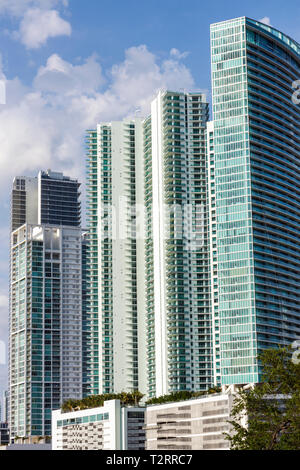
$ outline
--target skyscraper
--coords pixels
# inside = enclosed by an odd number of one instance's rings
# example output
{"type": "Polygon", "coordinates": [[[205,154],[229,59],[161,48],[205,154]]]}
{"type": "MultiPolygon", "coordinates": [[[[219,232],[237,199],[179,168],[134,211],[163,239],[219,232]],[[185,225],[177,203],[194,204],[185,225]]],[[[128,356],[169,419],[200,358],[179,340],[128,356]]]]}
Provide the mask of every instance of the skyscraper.
{"type": "Polygon", "coordinates": [[[209,275],[209,264],[205,147],[205,127],[208,115],[208,106],[203,95],[161,91],[152,104],[151,114],[147,119],[99,124],[96,131],[87,131],[88,193],[88,224],[90,231],[89,272],[91,313],[93,317],[93,359],[94,393],[139,389],[151,396],[179,390],[205,390],[213,383],[209,275]]]}
{"type": "Polygon", "coordinates": [[[240,18],[211,25],[213,121],[208,122],[208,106],[202,93],[160,91],[151,106],[151,113],[142,123],[138,120],[102,124],[87,133],[88,155],[88,211],[90,235],[90,249],[88,258],[93,341],[92,345],[94,392],[116,391],[137,386],[151,396],[182,390],[206,390],[212,385],[255,383],[261,379],[257,355],[265,348],[290,344],[300,336],[299,285],[299,190],[300,108],[292,97],[300,69],[300,46],[290,38],[269,26],[247,18],[240,18]],[[131,205],[144,202],[144,219],[137,220],[137,213],[123,211],[119,200],[125,195],[131,205]],[[121,242],[118,224],[120,219],[126,220],[125,230],[137,231],[139,223],[144,229],[143,237],[125,237],[126,243],[121,242]]]}
{"type": "Polygon", "coordinates": [[[81,209],[79,199],[79,191],[80,185],[77,180],[72,179],[60,173],[48,170],[46,171],[40,171],[37,177],[16,177],[13,182],[12,196],[11,201],[11,225],[12,231],[19,227],[25,223],[32,223],[72,226],[80,226],[81,216],[81,209]]]}
{"type": "Polygon", "coordinates": [[[2,409],[1,418],[2,422],[7,423],[8,423],[8,391],[4,391],[3,394],[2,405],[2,409]]]}
{"type": "Polygon", "coordinates": [[[80,185],[78,181],[65,176],[62,174],[50,170],[46,171],[41,171],[38,176],[39,194],[39,220],[41,224],[45,223],[55,225],[75,226],[79,227],[81,222],[81,208],[79,200],[79,189],[80,185]]]}
{"type": "Polygon", "coordinates": [[[257,356],[262,349],[290,344],[300,336],[299,272],[300,264],[300,212],[299,208],[300,168],[300,107],[292,102],[293,82],[300,78],[300,45],[284,34],[265,24],[244,17],[211,25],[212,80],[213,102],[213,123],[208,130],[208,157],[211,194],[210,202],[211,216],[216,217],[211,226],[215,274],[214,279],[214,317],[220,328],[215,339],[214,357],[218,370],[218,380],[223,384],[237,384],[260,381],[260,374],[257,356]]]}
{"type": "Polygon", "coordinates": [[[10,301],[9,390],[9,421],[11,436],[43,436],[51,434],[51,411],[59,407],[64,400],[74,397],[80,398],[84,392],[82,367],[84,338],[83,334],[82,273],[83,260],[82,253],[82,229],[78,226],[80,222],[80,206],[78,202],[78,182],[59,174],[50,171],[46,173],[41,172],[36,179],[19,177],[15,179],[12,200],[12,219],[11,250],[10,301]],[[20,208],[20,197],[16,198],[14,191],[21,191],[22,207],[20,208]],[[70,221],[72,210],[65,212],[62,207],[75,207],[70,221]],[[49,186],[49,178],[58,183],[49,186]],[[55,206],[51,201],[51,193],[55,199],[55,206]],[[43,194],[44,190],[48,193],[46,198],[43,194]]]}
{"type": "Polygon", "coordinates": [[[11,231],[15,230],[22,225],[26,223],[38,223],[38,178],[22,177],[16,177],[13,182],[13,185],[11,201],[11,231]]]}
{"type": "MultiPolygon", "coordinates": [[[[143,295],[144,286],[142,277],[137,278],[138,253],[144,247],[138,244],[136,233],[136,204],[143,199],[143,175],[139,166],[142,162],[142,123],[139,119],[120,122],[102,123],[97,126],[97,130],[87,132],[87,155],[88,173],[87,196],[87,220],[90,233],[90,244],[88,252],[91,319],[92,379],[92,393],[108,393],[134,390],[143,387],[139,380],[138,353],[138,291],[143,295]],[[143,286],[138,290],[139,282],[143,286]]],[[[143,367],[139,369],[144,373],[143,367]]]]}
{"type": "Polygon", "coordinates": [[[208,106],[204,94],[161,91],[153,102],[151,108],[151,115],[144,121],[144,161],[146,228],[145,260],[146,270],[146,285],[147,359],[148,391],[149,396],[157,396],[181,390],[207,390],[213,382],[212,367],[212,329],[210,311],[208,220],[205,150],[205,129],[208,116],[208,106]]]}

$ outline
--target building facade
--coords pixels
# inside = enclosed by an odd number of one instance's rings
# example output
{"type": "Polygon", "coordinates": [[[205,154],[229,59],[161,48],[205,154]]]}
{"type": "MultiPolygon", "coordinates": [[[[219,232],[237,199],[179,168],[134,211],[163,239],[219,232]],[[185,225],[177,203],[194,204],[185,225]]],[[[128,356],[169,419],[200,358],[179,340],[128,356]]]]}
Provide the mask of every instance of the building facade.
{"type": "Polygon", "coordinates": [[[7,446],[9,442],[9,434],[8,423],[6,422],[1,422],[0,420],[0,447],[3,446],[7,446]]]}
{"type": "Polygon", "coordinates": [[[177,93],[169,91],[161,91],[153,102],[151,108],[151,114],[144,122],[144,164],[146,231],[145,254],[146,280],[147,364],[148,385],[147,390],[149,396],[158,396],[181,390],[207,390],[213,382],[212,349],[212,330],[210,308],[208,222],[208,209],[205,152],[205,129],[208,116],[208,105],[204,95],[195,93],[177,93]]]}
{"type": "Polygon", "coordinates": [[[5,423],[8,423],[8,391],[4,391],[3,394],[2,404],[1,411],[1,421],[5,423]]]}
{"type": "Polygon", "coordinates": [[[58,172],[48,170],[46,171],[40,171],[37,177],[28,177],[20,176],[14,178],[11,201],[11,229],[13,231],[25,223],[34,224],[44,224],[74,226],[79,227],[81,222],[81,208],[79,199],[80,193],[79,191],[80,185],[77,180],[73,179],[58,172]]]}
{"type": "Polygon", "coordinates": [[[51,410],[59,407],[62,402],[72,397],[82,398],[82,315],[81,292],[81,229],[74,227],[56,227],[45,225],[30,225],[26,224],[12,233],[11,254],[11,304],[10,327],[10,427],[12,436],[45,436],[51,434],[51,410]]]}
{"type": "Polygon", "coordinates": [[[11,231],[15,230],[19,227],[26,223],[38,223],[38,207],[39,203],[38,186],[38,181],[37,177],[16,177],[13,182],[13,186],[11,200],[11,231]]]}
{"type": "Polygon", "coordinates": [[[153,102],[148,119],[99,124],[96,130],[87,131],[88,201],[87,207],[88,225],[90,232],[89,271],[90,285],[90,305],[92,316],[94,394],[138,389],[150,396],[157,396],[179,390],[205,390],[214,384],[212,358],[212,329],[210,311],[208,208],[205,152],[205,128],[208,116],[208,105],[203,94],[161,91],[153,102]]]}
{"type": "Polygon", "coordinates": [[[42,224],[61,225],[77,227],[81,226],[81,205],[79,199],[80,193],[79,191],[80,185],[77,180],[69,178],[61,173],[48,170],[39,172],[38,179],[38,184],[39,202],[38,207],[39,223],[42,224]]]}
{"type": "Polygon", "coordinates": [[[208,161],[211,192],[210,205],[211,218],[215,219],[211,226],[212,240],[215,262],[214,318],[218,325],[215,353],[217,367],[215,379],[223,384],[255,383],[261,380],[257,356],[265,348],[289,345],[300,336],[299,274],[300,248],[299,224],[300,220],[299,202],[300,160],[300,107],[292,101],[293,83],[300,76],[300,46],[286,35],[265,24],[244,17],[211,25],[212,84],[213,98],[213,126],[208,131],[208,161]]]}
{"type": "MultiPolygon", "coordinates": [[[[143,390],[143,381],[139,379],[139,369],[144,374],[144,366],[139,367],[138,314],[144,307],[138,308],[143,299],[143,269],[137,277],[138,264],[141,259],[140,252],[144,248],[137,235],[137,204],[143,197],[143,175],[140,167],[142,156],[142,125],[140,120],[98,124],[96,131],[87,131],[87,161],[88,169],[87,192],[87,216],[90,235],[88,256],[91,318],[92,380],[92,393],[117,393],[124,391],[143,390]]],[[[141,334],[145,335],[144,329],[141,334]]]]}
{"type": "Polygon", "coordinates": [[[112,400],[104,403],[102,407],[79,411],[63,413],[59,410],[53,412],[52,427],[52,450],[144,450],[145,446],[144,415],[145,409],[140,407],[122,407],[119,400],[112,400]]]}
{"type": "MultiPolygon", "coordinates": [[[[77,224],[80,210],[74,220],[74,227],[69,220],[69,215],[60,212],[56,214],[52,213],[51,205],[46,204],[49,217],[56,225],[46,223],[48,217],[40,209],[41,202],[42,174],[36,179],[38,202],[25,209],[34,223],[26,223],[20,226],[11,233],[10,311],[9,380],[9,427],[11,431],[11,437],[51,436],[51,411],[58,408],[64,400],[74,397],[81,398],[84,392],[82,367],[86,338],[83,333],[83,265],[82,230],[77,224]],[[36,223],[42,216],[43,224],[36,223]]],[[[68,199],[70,179],[51,171],[52,180],[66,183],[66,200],[68,199]]],[[[25,202],[27,205],[32,195],[26,195],[27,180],[18,177],[13,184],[21,184],[25,180],[25,202]]],[[[59,184],[60,200],[64,201],[63,187],[59,184]]],[[[78,194],[78,183],[74,179],[74,193],[78,194]]],[[[12,200],[12,217],[14,225],[15,206],[12,200]]],[[[58,192],[57,186],[48,191],[58,192]]],[[[57,201],[56,207],[61,207],[57,201]]]]}
{"type": "Polygon", "coordinates": [[[192,450],[230,450],[230,443],[225,438],[224,433],[230,433],[230,428],[229,421],[234,396],[230,393],[222,393],[222,394],[207,396],[179,402],[147,406],[145,416],[146,442],[146,450],[151,451],[169,450],[176,451],[183,450],[187,451],[192,450]]]}
{"type": "Polygon", "coordinates": [[[93,393],[105,393],[138,388],[150,398],[181,390],[207,390],[213,385],[247,384],[261,381],[257,356],[265,348],[291,344],[299,337],[299,193],[300,108],[293,99],[294,82],[299,79],[299,44],[271,27],[247,18],[238,18],[211,25],[213,121],[208,122],[208,105],[202,93],[160,91],[151,106],[151,113],[144,121],[136,120],[101,124],[87,133],[89,249],[87,258],[90,293],[92,344],[91,348],[93,393]],[[138,219],[138,209],[127,212],[126,205],[143,205],[143,218],[138,219]]]}

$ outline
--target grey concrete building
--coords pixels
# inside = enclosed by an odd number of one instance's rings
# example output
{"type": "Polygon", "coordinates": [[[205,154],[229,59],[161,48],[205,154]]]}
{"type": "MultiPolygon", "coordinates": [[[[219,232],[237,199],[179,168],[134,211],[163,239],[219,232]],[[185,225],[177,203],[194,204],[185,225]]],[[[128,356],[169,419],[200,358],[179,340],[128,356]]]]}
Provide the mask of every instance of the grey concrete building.
{"type": "Polygon", "coordinates": [[[229,450],[229,442],[225,438],[224,433],[229,432],[230,426],[228,422],[233,402],[233,395],[230,393],[222,393],[202,397],[185,401],[165,404],[148,406],[146,409],[145,419],[146,441],[146,450],[171,450],[175,451],[180,450],[229,450]]]}

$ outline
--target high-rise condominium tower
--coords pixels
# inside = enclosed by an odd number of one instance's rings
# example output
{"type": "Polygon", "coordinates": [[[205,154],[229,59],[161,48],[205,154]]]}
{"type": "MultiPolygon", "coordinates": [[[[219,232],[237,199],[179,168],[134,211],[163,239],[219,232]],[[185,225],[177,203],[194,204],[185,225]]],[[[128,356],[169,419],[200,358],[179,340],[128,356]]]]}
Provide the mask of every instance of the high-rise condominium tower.
{"type": "Polygon", "coordinates": [[[139,120],[100,124],[95,131],[87,131],[88,169],[88,214],[90,235],[89,267],[91,312],[93,316],[93,359],[94,393],[138,389],[151,396],[179,390],[205,390],[213,383],[210,310],[209,267],[205,149],[205,126],[208,115],[208,106],[202,94],[160,92],[152,104],[151,114],[143,123],[139,120]],[[135,208],[128,212],[127,206],[135,208]]]}
{"type": "Polygon", "coordinates": [[[62,174],[49,170],[47,171],[40,171],[37,177],[15,177],[13,184],[11,204],[11,225],[12,231],[19,227],[25,223],[32,223],[74,226],[80,226],[81,217],[79,197],[79,185],[77,181],[65,176],[62,174]]]}
{"type": "Polygon", "coordinates": [[[4,391],[3,394],[2,402],[2,406],[1,421],[5,423],[8,423],[8,391],[4,391]]]}
{"type": "Polygon", "coordinates": [[[300,301],[299,292],[300,243],[300,106],[293,102],[293,83],[300,78],[300,45],[284,34],[269,26],[247,18],[240,18],[211,25],[213,112],[214,122],[207,128],[211,221],[213,308],[214,323],[219,325],[215,335],[214,348],[215,370],[217,381],[223,384],[238,384],[259,381],[260,376],[257,355],[262,349],[290,344],[300,336],[300,301]]]}
{"type": "Polygon", "coordinates": [[[90,235],[88,255],[91,317],[91,365],[92,393],[108,393],[143,389],[143,385],[139,377],[139,370],[144,374],[144,366],[138,367],[138,358],[145,354],[145,348],[138,355],[138,349],[143,343],[138,341],[138,312],[144,313],[143,305],[139,307],[138,290],[141,295],[144,289],[142,268],[138,279],[137,274],[138,263],[143,263],[143,258],[138,254],[143,248],[143,244],[136,235],[136,204],[143,203],[142,142],[142,124],[140,120],[98,124],[97,130],[87,132],[87,149],[88,173],[87,196],[87,216],[90,235]]]}
{"type": "Polygon", "coordinates": [[[151,108],[151,115],[144,121],[144,160],[146,231],[145,255],[146,277],[147,370],[148,394],[153,397],[181,390],[206,390],[213,383],[212,370],[212,356],[210,304],[208,235],[205,148],[205,128],[208,116],[208,105],[203,94],[166,92],[161,91],[153,102],[151,108]]]}
{"type": "Polygon", "coordinates": [[[59,407],[64,400],[71,398],[81,398],[85,390],[82,366],[86,337],[83,331],[83,268],[82,231],[80,225],[79,183],[58,173],[49,172],[40,172],[38,178],[17,177],[14,181],[12,200],[11,265],[10,288],[10,337],[9,360],[9,423],[12,436],[43,436],[51,434],[51,411],[59,407]]]}

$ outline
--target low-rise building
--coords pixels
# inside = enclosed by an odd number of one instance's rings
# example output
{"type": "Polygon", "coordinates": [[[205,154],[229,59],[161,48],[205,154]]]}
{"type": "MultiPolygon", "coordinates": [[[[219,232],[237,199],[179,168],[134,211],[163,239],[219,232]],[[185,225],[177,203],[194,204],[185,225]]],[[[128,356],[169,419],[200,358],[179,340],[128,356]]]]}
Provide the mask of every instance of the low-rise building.
{"type": "Polygon", "coordinates": [[[230,393],[220,393],[192,399],[180,402],[168,403],[147,406],[145,416],[146,444],[146,450],[230,450],[229,441],[225,439],[224,433],[229,432],[230,428],[229,420],[234,396],[230,393]]]}
{"type": "Polygon", "coordinates": [[[13,451],[51,451],[52,447],[51,444],[10,444],[10,445],[2,447],[0,450],[13,451]]]}
{"type": "Polygon", "coordinates": [[[65,413],[59,410],[52,412],[52,450],[143,450],[145,447],[145,439],[144,420],[145,408],[139,407],[127,407],[121,406],[120,400],[105,401],[102,407],[69,412],[65,413]]]}
{"type": "Polygon", "coordinates": [[[0,446],[4,446],[8,445],[9,441],[9,434],[8,425],[9,424],[0,422],[0,446]]]}

